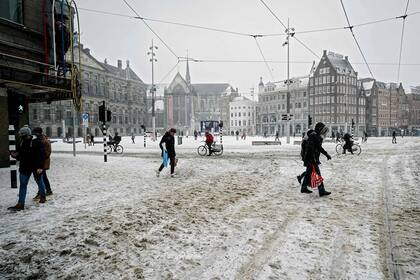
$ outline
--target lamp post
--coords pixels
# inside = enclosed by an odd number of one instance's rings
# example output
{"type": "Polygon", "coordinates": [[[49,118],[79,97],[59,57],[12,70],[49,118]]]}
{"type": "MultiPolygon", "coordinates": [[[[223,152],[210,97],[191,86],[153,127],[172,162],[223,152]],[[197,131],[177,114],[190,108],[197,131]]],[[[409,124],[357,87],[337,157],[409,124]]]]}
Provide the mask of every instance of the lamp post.
{"type": "MultiPolygon", "coordinates": [[[[290,94],[289,90],[290,80],[290,58],[289,60],[290,54],[290,46],[289,48],[290,42],[290,37],[293,37],[295,33],[294,32],[295,28],[290,28],[289,23],[289,18],[288,20],[288,24],[287,28],[285,31],[286,35],[287,33],[286,41],[281,45],[283,46],[287,45],[287,79],[286,83],[287,87],[287,102],[286,107],[288,116],[290,113],[290,94]]],[[[287,136],[287,142],[289,145],[290,141],[290,124],[289,117],[288,117],[286,122],[287,136]]]]}
{"type": "Polygon", "coordinates": [[[158,49],[158,47],[153,45],[153,41],[152,39],[152,44],[149,48],[150,51],[146,54],[151,56],[150,60],[152,67],[152,86],[150,92],[151,90],[152,100],[152,131],[153,135],[152,138],[155,142],[156,138],[156,126],[155,121],[156,123],[155,116],[155,95],[156,89],[154,83],[154,62],[157,62],[157,58],[156,60],[155,56],[156,55],[154,51],[158,49]]]}

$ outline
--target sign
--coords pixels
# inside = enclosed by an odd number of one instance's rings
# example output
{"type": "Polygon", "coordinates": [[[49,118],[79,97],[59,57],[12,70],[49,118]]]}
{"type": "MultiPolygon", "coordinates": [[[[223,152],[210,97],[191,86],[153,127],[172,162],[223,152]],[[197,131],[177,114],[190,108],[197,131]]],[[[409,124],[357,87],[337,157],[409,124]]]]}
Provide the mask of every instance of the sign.
{"type": "Polygon", "coordinates": [[[293,116],[293,114],[282,114],[282,120],[291,120],[293,116]]]}
{"type": "Polygon", "coordinates": [[[87,127],[88,126],[89,118],[89,113],[83,113],[82,116],[83,126],[87,127]]]}
{"type": "Polygon", "coordinates": [[[215,132],[219,132],[219,121],[201,121],[200,124],[200,131],[203,132],[208,131],[213,133],[215,132]]]}

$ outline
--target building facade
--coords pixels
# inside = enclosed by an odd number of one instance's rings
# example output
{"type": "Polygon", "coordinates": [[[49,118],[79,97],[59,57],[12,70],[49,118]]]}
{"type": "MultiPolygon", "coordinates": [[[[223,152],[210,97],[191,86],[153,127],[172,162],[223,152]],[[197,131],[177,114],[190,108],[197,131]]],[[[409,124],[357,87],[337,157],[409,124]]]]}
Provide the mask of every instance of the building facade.
{"type": "Polygon", "coordinates": [[[321,59],[311,72],[309,82],[309,103],[310,109],[309,113],[313,119],[313,123],[320,122],[325,123],[329,128],[330,132],[350,132],[354,122],[354,131],[355,135],[360,135],[365,130],[366,124],[365,120],[366,112],[366,100],[363,92],[357,82],[357,75],[349,61],[347,56],[343,57],[342,55],[331,52],[324,51],[321,59]]]}
{"type": "Polygon", "coordinates": [[[201,121],[224,121],[223,131],[230,131],[229,114],[229,102],[238,96],[238,90],[233,88],[229,83],[202,83],[192,84],[189,71],[188,62],[187,63],[187,71],[185,80],[178,71],[171,83],[165,88],[164,93],[166,118],[167,122],[167,127],[174,127],[186,133],[188,131],[190,135],[196,130],[200,130],[200,125],[201,121]]]}
{"type": "MultiPolygon", "coordinates": [[[[278,131],[280,136],[287,136],[287,124],[286,120],[282,120],[282,115],[287,114],[287,85],[283,82],[276,84],[268,82],[265,86],[260,77],[258,100],[258,105],[256,111],[257,118],[256,121],[256,133],[260,135],[275,135],[278,131]]],[[[292,78],[291,77],[289,87],[290,105],[289,114],[291,114],[290,127],[290,135],[301,135],[307,128],[308,113],[309,109],[308,104],[308,83],[309,77],[308,77],[292,78]]]]}
{"type": "MultiPolygon", "coordinates": [[[[61,26],[56,31],[57,36],[62,34],[65,38],[70,38],[71,33],[69,28],[73,19],[72,10],[66,8],[62,16],[58,17],[56,9],[55,22],[52,22],[52,8],[50,4],[43,7],[42,1],[30,0],[25,1],[19,0],[2,0],[0,4],[0,125],[0,167],[9,166],[9,124],[14,127],[15,133],[21,127],[29,122],[28,104],[36,102],[63,100],[70,100],[74,96],[81,96],[76,87],[73,94],[69,76],[74,74],[78,82],[76,71],[68,72],[66,77],[58,72],[53,63],[54,55],[60,59],[60,50],[69,48],[69,42],[65,41],[60,48],[53,52],[56,39],[52,35],[52,26],[61,26]]],[[[55,1],[58,6],[60,1],[55,1]]],[[[58,59],[58,63],[63,62],[58,59]]]]}
{"type": "Polygon", "coordinates": [[[30,113],[30,124],[33,126],[41,126],[49,137],[56,137],[73,136],[74,130],[76,137],[81,137],[87,133],[97,136],[102,135],[98,115],[100,106],[104,100],[107,108],[112,111],[112,119],[109,123],[108,132],[112,135],[117,132],[121,135],[137,134],[141,133],[141,125],[145,124],[147,115],[146,112],[146,86],[130,67],[128,59],[124,68],[122,65],[122,60],[117,60],[117,66],[110,65],[106,60],[102,63],[92,56],[90,49],[81,47],[82,51],[81,60],[83,69],[81,87],[83,97],[81,113],[89,113],[89,120],[87,128],[82,126],[81,114],[77,114],[76,119],[76,126],[73,130],[72,120],[73,114],[71,101],[65,101],[31,104],[29,111],[30,113]]]}
{"type": "Polygon", "coordinates": [[[230,135],[234,135],[237,130],[241,134],[245,132],[248,135],[256,135],[256,112],[257,102],[251,100],[243,96],[238,96],[232,100],[229,104],[230,112],[229,123],[230,121],[230,135]]]}
{"type": "Polygon", "coordinates": [[[412,133],[416,130],[420,131],[420,93],[417,93],[413,92],[409,94],[407,94],[407,98],[409,111],[409,124],[408,131],[412,133]]]}

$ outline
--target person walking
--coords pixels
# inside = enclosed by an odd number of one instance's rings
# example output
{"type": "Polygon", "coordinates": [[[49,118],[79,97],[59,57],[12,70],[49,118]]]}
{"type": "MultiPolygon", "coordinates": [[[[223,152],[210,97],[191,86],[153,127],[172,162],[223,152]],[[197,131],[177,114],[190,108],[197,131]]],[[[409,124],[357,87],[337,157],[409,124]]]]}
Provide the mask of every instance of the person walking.
{"type": "Polygon", "coordinates": [[[40,194],[40,198],[39,203],[46,203],[46,198],[45,187],[42,176],[44,167],[45,153],[44,146],[40,139],[37,138],[33,139],[31,129],[27,126],[25,126],[20,129],[18,133],[20,140],[17,151],[10,154],[19,161],[19,181],[20,181],[18,202],[15,206],[7,208],[8,210],[15,211],[25,210],[24,209],[27,191],[27,186],[32,173],[38,186],[38,190],[40,194]]]}
{"type": "Polygon", "coordinates": [[[241,137],[241,139],[246,140],[246,133],[244,130],[243,133],[241,137]]]}
{"type": "MultiPolygon", "coordinates": [[[[171,177],[175,177],[174,171],[175,169],[176,161],[175,144],[175,140],[174,136],[176,133],[176,128],[172,128],[164,134],[159,144],[159,146],[162,152],[161,154],[163,158],[164,152],[168,152],[168,157],[170,161],[171,171],[170,170],[171,177]]],[[[165,167],[163,163],[162,163],[158,170],[156,172],[156,176],[159,177],[160,173],[163,169],[165,167]]]]}
{"type": "Polygon", "coordinates": [[[91,145],[95,146],[94,145],[94,135],[92,134],[90,134],[91,145]]]}
{"type": "MultiPolygon", "coordinates": [[[[49,196],[53,194],[48,177],[47,176],[46,170],[50,170],[50,162],[51,148],[51,144],[48,138],[44,133],[43,135],[43,131],[41,127],[37,127],[33,129],[33,132],[36,137],[40,139],[44,147],[45,156],[42,177],[45,186],[46,192],[46,196],[49,196]]],[[[40,199],[40,192],[38,192],[36,196],[35,195],[34,200],[36,200],[40,199]]]]}
{"type": "Polygon", "coordinates": [[[279,131],[277,131],[275,135],[275,141],[276,141],[280,142],[279,135],[279,131]]]}
{"type": "Polygon", "coordinates": [[[90,134],[87,134],[86,136],[86,140],[85,140],[89,147],[90,145],[91,147],[91,141],[90,134]]]}
{"type": "MultiPolygon", "coordinates": [[[[304,161],[304,165],[306,169],[303,181],[301,188],[301,193],[312,193],[312,191],[307,188],[311,180],[311,175],[314,168],[315,172],[321,177],[321,173],[319,167],[320,164],[319,157],[321,153],[326,156],[327,160],[331,160],[331,156],[323,149],[322,144],[323,140],[328,132],[328,128],[321,122],[320,122],[315,125],[314,131],[309,134],[307,142],[305,146],[304,156],[303,157],[304,161]]],[[[319,192],[319,196],[326,196],[332,193],[327,191],[326,192],[323,181],[318,188],[319,192]]]]}
{"type": "Polygon", "coordinates": [[[205,135],[206,139],[205,140],[206,145],[208,148],[209,152],[208,156],[211,156],[212,152],[213,154],[212,145],[214,141],[214,138],[212,134],[207,131],[206,130],[205,135]]]}
{"type": "Polygon", "coordinates": [[[335,141],[335,135],[334,131],[332,131],[331,136],[332,141],[335,141]]]}
{"type": "Polygon", "coordinates": [[[197,130],[194,130],[194,140],[197,140],[198,133],[197,130]]]}
{"type": "Polygon", "coordinates": [[[239,140],[239,131],[238,130],[235,132],[236,136],[236,140],[239,140]]]}
{"type": "Polygon", "coordinates": [[[349,151],[352,155],[353,153],[352,147],[353,145],[353,140],[352,136],[348,133],[347,133],[343,136],[343,140],[345,141],[345,145],[344,143],[343,148],[342,154],[346,154],[346,151],[349,151]]]}
{"type": "Polygon", "coordinates": [[[396,135],[395,129],[392,134],[392,142],[393,144],[397,144],[396,135]]]}
{"type": "Polygon", "coordinates": [[[135,144],[135,136],[133,132],[131,136],[132,144],[135,144]]]}

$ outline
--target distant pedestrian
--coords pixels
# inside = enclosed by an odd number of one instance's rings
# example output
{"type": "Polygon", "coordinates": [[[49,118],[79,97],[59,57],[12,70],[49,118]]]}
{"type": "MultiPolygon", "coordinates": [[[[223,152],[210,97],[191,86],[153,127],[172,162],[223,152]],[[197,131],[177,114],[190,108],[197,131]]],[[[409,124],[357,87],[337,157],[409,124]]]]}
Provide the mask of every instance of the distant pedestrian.
{"type": "MultiPolygon", "coordinates": [[[[43,170],[42,177],[45,186],[46,192],[46,196],[49,196],[53,194],[48,177],[46,171],[50,169],[50,162],[51,148],[51,144],[48,138],[44,133],[43,135],[43,131],[41,127],[37,127],[33,129],[33,131],[34,135],[41,141],[44,146],[45,157],[43,170]]],[[[36,200],[40,199],[40,193],[38,192],[36,196],[35,195],[34,200],[36,200]]]]}
{"type": "Polygon", "coordinates": [[[194,140],[197,140],[198,133],[197,130],[194,130],[194,140]]]}
{"type": "Polygon", "coordinates": [[[92,145],[94,146],[94,135],[92,134],[90,134],[91,144],[92,145]]]}
{"type": "Polygon", "coordinates": [[[368,135],[366,131],[363,132],[364,137],[363,142],[367,142],[368,135]]]}
{"type": "Polygon", "coordinates": [[[24,209],[27,191],[27,186],[32,173],[38,186],[38,190],[40,194],[40,198],[39,203],[45,203],[46,199],[45,186],[43,180],[43,173],[45,154],[44,146],[39,138],[32,139],[31,130],[28,126],[24,126],[19,131],[20,142],[17,147],[17,151],[11,154],[15,158],[19,161],[19,179],[20,183],[19,190],[19,196],[18,203],[14,206],[7,209],[14,211],[19,211],[24,209]]]}
{"type": "Polygon", "coordinates": [[[279,132],[277,131],[275,135],[275,141],[281,142],[280,141],[279,136],[279,132]]]}
{"type": "Polygon", "coordinates": [[[90,134],[87,134],[86,136],[86,140],[85,140],[89,147],[90,145],[91,147],[91,141],[90,134]]]}
{"type": "MultiPolygon", "coordinates": [[[[161,140],[159,144],[159,146],[162,152],[162,157],[164,157],[164,153],[167,153],[170,161],[171,171],[170,170],[171,178],[175,176],[174,172],[176,164],[175,142],[174,134],[175,135],[176,134],[176,130],[175,128],[171,128],[170,130],[165,133],[161,140]]],[[[163,169],[165,167],[163,163],[162,163],[158,170],[156,172],[156,176],[159,177],[160,173],[163,169]]]]}
{"type": "Polygon", "coordinates": [[[332,131],[331,136],[332,141],[336,140],[335,139],[335,135],[334,131],[332,131]]]}
{"type": "Polygon", "coordinates": [[[393,144],[397,144],[396,136],[396,132],[394,131],[393,130],[392,137],[392,142],[393,144]]]}
{"type": "Polygon", "coordinates": [[[132,144],[135,144],[135,136],[133,132],[131,136],[132,144]]]}
{"type": "MultiPolygon", "coordinates": [[[[324,138],[328,131],[328,128],[322,123],[320,122],[315,125],[314,131],[309,134],[308,138],[303,154],[304,166],[306,167],[306,171],[304,177],[301,188],[301,193],[311,193],[311,190],[307,189],[311,182],[312,172],[315,172],[319,177],[321,174],[319,167],[320,164],[319,157],[321,153],[327,157],[327,161],[331,159],[331,156],[323,149],[322,144],[324,138]]],[[[319,194],[321,197],[326,196],[331,194],[331,192],[326,191],[323,182],[318,186],[319,194]]]]}
{"type": "Polygon", "coordinates": [[[243,133],[241,137],[241,139],[246,140],[246,133],[244,130],[243,133]]]}
{"type": "Polygon", "coordinates": [[[266,138],[267,138],[267,134],[266,130],[263,134],[263,137],[266,138]]]}
{"type": "Polygon", "coordinates": [[[239,140],[239,131],[238,130],[235,132],[236,136],[236,140],[239,140]]]}

